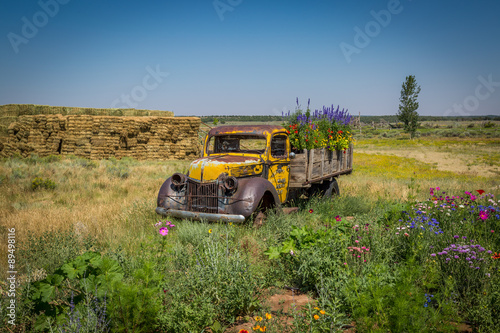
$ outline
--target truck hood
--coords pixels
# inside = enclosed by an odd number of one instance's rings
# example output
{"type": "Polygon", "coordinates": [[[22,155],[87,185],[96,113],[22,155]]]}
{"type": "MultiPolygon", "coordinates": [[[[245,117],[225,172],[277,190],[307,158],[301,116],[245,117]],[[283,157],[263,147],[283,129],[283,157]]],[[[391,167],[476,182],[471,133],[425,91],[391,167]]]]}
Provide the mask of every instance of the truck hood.
{"type": "Polygon", "coordinates": [[[263,163],[259,158],[251,156],[231,155],[220,155],[216,156],[210,156],[198,159],[192,162],[189,167],[188,176],[193,179],[203,182],[208,182],[215,181],[221,173],[226,173],[230,176],[240,177],[251,176],[256,176],[262,174],[263,168],[263,163]]]}

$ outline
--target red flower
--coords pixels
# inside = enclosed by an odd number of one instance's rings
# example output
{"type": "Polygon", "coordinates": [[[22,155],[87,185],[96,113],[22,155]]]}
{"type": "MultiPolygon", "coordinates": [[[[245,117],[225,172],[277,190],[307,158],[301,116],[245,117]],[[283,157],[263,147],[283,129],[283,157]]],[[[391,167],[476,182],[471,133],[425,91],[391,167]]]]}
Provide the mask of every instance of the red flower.
{"type": "Polygon", "coordinates": [[[341,221],[341,217],[338,215],[335,217],[336,221],[341,221]]]}
{"type": "Polygon", "coordinates": [[[244,329],[240,329],[238,333],[249,333],[249,331],[244,329]]]}
{"type": "Polygon", "coordinates": [[[496,251],[492,257],[492,259],[500,259],[500,253],[496,253],[496,251]]]}
{"type": "Polygon", "coordinates": [[[340,130],[339,129],[338,134],[342,134],[343,132],[344,131],[340,130]]]}
{"type": "Polygon", "coordinates": [[[295,134],[298,134],[298,132],[299,131],[295,130],[295,134]]]}
{"type": "Polygon", "coordinates": [[[480,194],[478,195],[481,195],[486,192],[483,190],[475,190],[480,194]]]}
{"type": "Polygon", "coordinates": [[[313,213],[313,209],[309,209],[309,213],[313,213]]]}

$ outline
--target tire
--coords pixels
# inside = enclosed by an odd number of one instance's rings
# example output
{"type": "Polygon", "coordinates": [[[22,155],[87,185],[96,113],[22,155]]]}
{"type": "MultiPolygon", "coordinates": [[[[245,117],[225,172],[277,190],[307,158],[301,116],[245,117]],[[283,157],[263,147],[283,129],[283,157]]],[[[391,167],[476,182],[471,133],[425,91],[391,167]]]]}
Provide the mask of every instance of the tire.
{"type": "Polygon", "coordinates": [[[333,178],[332,181],[331,181],[323,185],[328,186],[327,187],[324,193],[323,197],[326,199],[334,198],[340,194],[338,184],[336,178],[333,178]]]}

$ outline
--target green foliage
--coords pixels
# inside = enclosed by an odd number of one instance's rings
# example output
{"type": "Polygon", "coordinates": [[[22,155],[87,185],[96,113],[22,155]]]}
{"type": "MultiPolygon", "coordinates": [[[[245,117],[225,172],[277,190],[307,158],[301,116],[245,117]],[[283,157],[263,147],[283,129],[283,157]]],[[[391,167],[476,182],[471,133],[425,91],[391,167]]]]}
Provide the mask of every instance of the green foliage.
{"type": "Polygon", "coordinates": [[[360,331],[385,331],[398,332],[407,331],[412,332],[435,331],[451,331],[451,324],[442,321],[442,317],[449,317],[453,316],[454,320],[458,320],[457,313],[449,300],[445,298],[444,294],[436,295],[425,294],[426,287],[420,278],[423,274],[422,267],[409,260],[406,264],[394,267],[390,267],[386,265],[375,264],[367,266],[363,274],[352,278],[347,286],[345,293],[353,315],[357,319],[356,326],[360,331]]]}
{"type": "Polygon", "coordinates": [[[402,86],[401,93],[399,110],[397,114],[399,120],[404,123],[404,128],[405,132],[410,133],[410,137],[414,137],[418,126],[419,114],[418,116],[417,110],[419,106],[417,99],[421,89],[419,85],[417,84],[414,75],[406,76],[406,80],[402,86]]]}
{"type": "Polygon", "coordinates": [[[288,238],[282,242],[281,246],[270,246],[265,253],[271,259],[277,259],[282,262],[291,280],[290,282],[298,285],[306,289],[314,290],[319,283],[321,275],[337,278],[343,274],[341,269],[347,250],[347,239],[343,233],[346,228],[342,225],[332,227],[327,225],[326,227],[316,230],[306,226],[301,228],[293,227],[288,238]]]}
{"type": "MultiPolygon", "coordinates": [[[[60,333],[70,332],[93,333],[110,332],[110,319],[108,319],[106,311],[107,311],[106,296],[101,301],[91,293],[86,290],[84,301],[77,305],[74,304],[72,299],[69,306],[70,310],[61,317],[60,323],[55,330],[60,333]]],[[[47,318],[48,323],[50,323],[49,329],[53,332],[52,325],[53,319],[47,318]]]]}
{"type": "MultiPolygon", "coordinates": [[[[114,332],[150,332],[156,325],[155,319],[160,308],[159,287],[162,275],[155,271],[153,264],[145,262],[141,268],[133,272],[133,276],[129,279],[124,279],[123,270],[117,261],[95,252],[88,252],[64,264],[52,274],[43,279],[32,284],[30,294],[34,313],[38,314],[35,326],[35,330],[47,330],[52,322],[61,327],[74,325],[74,306],[82,312],[87,308],[87,313],[94,313],[94,316],[104,315],[98,311],[89,310],[88,307],[100,302],[106,302],[107,309],[114,332]],[[89,300],[94,300],[94,304],[89,300]]],[[[90,325],[95,320],[90,317],[90,325]]]]}
{"type": "Polygon", "coordinates": [[[119,281],[113,285],[110,297],[109,307],[113,332],[151,332],[157,325],[156,319],[161,308],[160,291],[161,291],[160,284],[163,278],[161,274],[157,272],[153,263],[145,262],[142,267],[134,272],[132,278],[126,282],[119,281]]]}
{"type": "Polygon", "coordinates": [[[250,313],[260,306],[255,294],[257,285],[257,281],[248,262],[239,251],[231,246],[230,233],[229,226],[225,233],[218,233],[216,229],[209,233],[205,228],[205,237],[195,250],[189,255],[182,253],[179,261],[176,260],[174,268],[177,272],[169,278],[177,283],[167,283],[164,288],[165,292],[164,303],[168,311],[160,315],[161,326],[164,330],[176,332],[200,331],[205,327],[211,325],[216,321],[222,324],[234,322],[237,317],[250,313]]]}
{"type": "Polygon", "coordinates": [[[45,279],[38,281],[32,284],[30,292],[30,299],[33,304],[33,310],[38,316],[35,326],[35,330],[46,330],[51,322],[46,320],[49,316],[59,325],[64,324],[64,320],[67,319],[65,313],[68,309],[69,304],[69,299],[77,305],[85,301],[89,291],[95,291],[95,297],[102,298],[111,290],[113,284],[123,279],[122,270],[118,263],[95,252],[88,252],[63,265],[52,274],[48,275],[45,279]],[[76,293],[75,297],[72,296],[76,293]]]}
{"type": "Polygon", "coordinates": [[[20,259],[20,263],[25,267],[42,269],[49,274],[53,272],[65,262],[69,260],[72,260],[82,253],[88,251],[97,245],[96,238],[89,235],[79,235],[71,230],[61,230],[63,231],[46,232],[38,234],[30,234],[26,241],[20,242],[18,249],[18,254],[20,259]]]}
{"type": "Polygon", "coordinates": [[[56,188],[56,183],[52,180],[49,178],[45,178],[45,179],[40,177],[36,177],[32,180],[31,184],[31,188],[32,190],[43,189],[52,190],[56,188]]]}

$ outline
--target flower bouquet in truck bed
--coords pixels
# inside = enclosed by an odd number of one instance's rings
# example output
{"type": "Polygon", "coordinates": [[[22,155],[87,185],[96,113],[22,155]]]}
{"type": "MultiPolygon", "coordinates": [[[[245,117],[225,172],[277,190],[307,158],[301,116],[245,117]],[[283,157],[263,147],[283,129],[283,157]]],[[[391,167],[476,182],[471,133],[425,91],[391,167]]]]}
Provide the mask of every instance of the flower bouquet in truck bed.
{"type": "Polygon", "coordinates": [[[290,163],[291,176],[290,181],[290,187],[305,187],[319,181],[325,187],[331,183],[334,189],[338,193],[335,178],[343,174],[348,174],[352,172],[353,154],[352,137],[350,125],[351,117],[346,109],[325,106],[320,110],[310,111],[309,102],[305,112],[301,109],[297,98],[297,106],[295,111],[282,116],[286,117],[284,126],[288,133],[292,151],[290,163]]]}
{"type": "Polygon", "coordinates": [[[309,107],[310,101],[309,99],[307,108],[304,112],[300,106],[297,98],[297,106],[295,111],[283,115],[285,119],[284,126],[289,134],[290,142],[294,151],[299,153],[305,150],[310,150],[320,148],[325,148],[331,151],[346,151],[350,146],[353,141],[350,125],[351,117],[347,110],[332,106],[328,107],[325,106],[320,110],[311,111],[309,107]]]}

